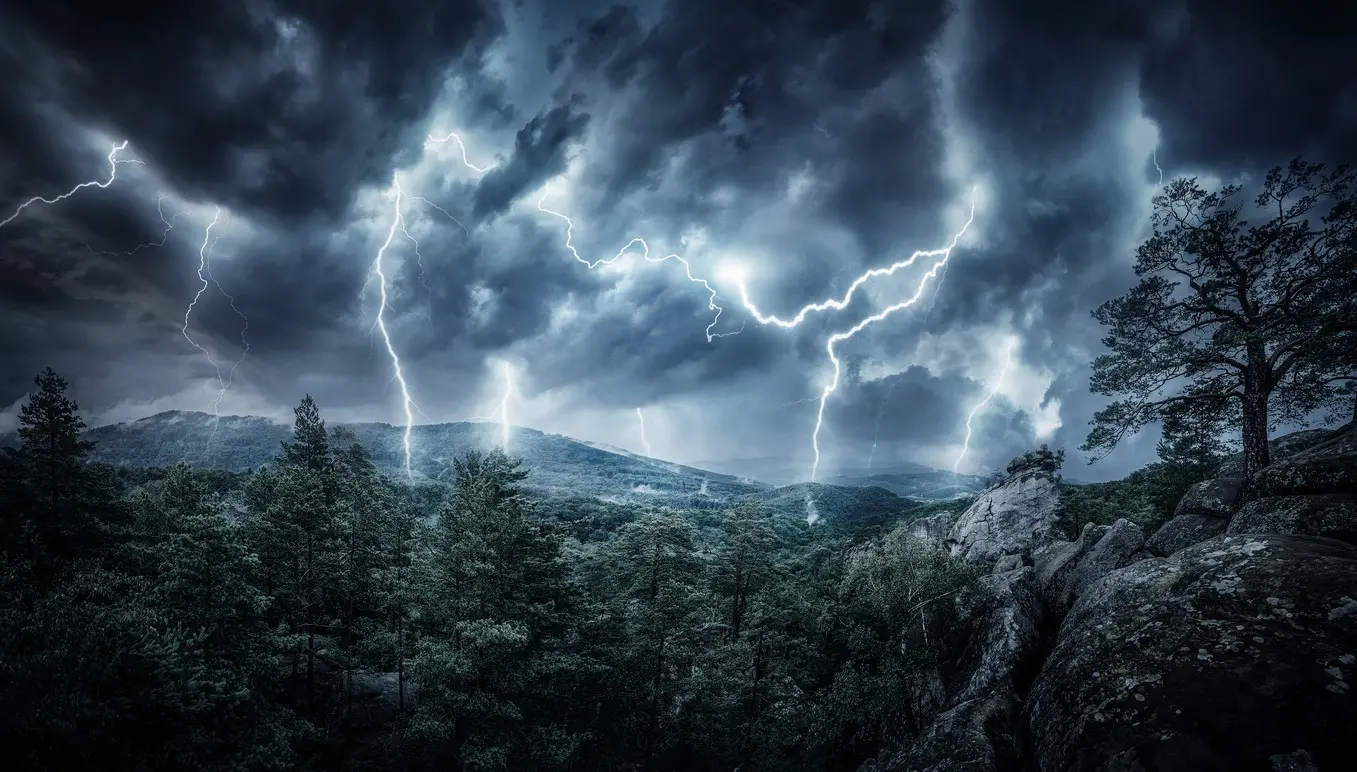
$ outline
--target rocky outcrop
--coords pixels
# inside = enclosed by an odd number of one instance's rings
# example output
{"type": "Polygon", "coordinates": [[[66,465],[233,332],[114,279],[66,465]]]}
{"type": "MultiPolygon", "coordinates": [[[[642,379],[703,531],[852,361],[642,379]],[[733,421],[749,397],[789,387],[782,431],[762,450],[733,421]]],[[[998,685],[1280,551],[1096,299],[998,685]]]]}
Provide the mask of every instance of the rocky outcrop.
{"type": "Polygon", "coordinates": [[[917,519],[908,525],[909,533],[919,539],[941,545],[945,542],[957,517],[952,513],[943,513],[917,519]]]}
{"type": "MultiPolygon", "coordinates": [[[[955,621],[933,632],[932,650],[939,652],[936,667],[926,676],[933,682],[936,702],[925,707],[933,718],[918,736],[909,740],[903,749],[862,769],[899,772],[919,770],[971,770],[975,772],[995,772],[1017,768],[1020,754],[1017,732],[1019,676],[1031,672],[1040,653],[1043,612],[1033,568],[1023,567],[1013,571],[983,577],[955,597],[947,619],[955,621]]],[[[921,637],[910,636],[915,645],[925,644],[921,637]]]]}
{"type": "Polygon", "coordinates": [[[1273,758],[1304,747],[1321,769],[1342,768],[1349,753],[1347,736],[1357,717],[1357,548],[1327,538],[1269,535],[1218,536],[1164,558],[1139,561],[1107,575],[1083,592],[1063,623],[1056,644],[1033,685],[1023,712],[1040,770],[1157,770],[1161,772],[1266,768],[1273,758]]]}
{"type": "Polygon", "coordinates": [[[969,700],[940,715],[907,750],[884,765],[870,767],[871,771],[890,772],[1001,772],[1023,768],[1021,748],[1016,732],[1019,703],[1011,691],[1003,691],[987,697],[969,700]]]}
{"type": "Polygon", "coordinates": [[[1098,542],[1108,531],[1110,527],[1086,523],[1078,539],[1072,542],[1060,541],[1045,545],[1033,553],[1033,562],[1040,594],[1046,609],[1056,617],[1062,616],[1073,603],[1069,593],[1070,576],[1078,566],[1079,562],[1098,542]]]}
{"type": "Polygon", "coordinates": [[[1054,522],[1058,491],[1056,480],[1051,473],[1041,468],[1021,468],[1001,484],[982,493],[952,526],[947,541],[953,555],[975,561],[992,561],[1005,554],[1017,554],[1026,551],[1047,538],[1054,522]]]}
{"type": "Polygon", "coordinates": [[[1234,512],[1244,480],[1238,477],[1227,477],[1206,480],[1193,485],[1180,500],[1174,512],[1174,516],[1191,515],[1202,515],[1228,519],[1234,512]]]}
{"type": "Polygon", "coordinates": [[[1226,532],[1231,534],[1266,533],[1322,536],[1338,539],[1357,546],[1357,494],[1319,494],[1283,496],[1259,499],[1244,506],[1229,523],[1226,532]]]}
{"type": "Polygon", "coordinates": [[[1138,526],[1125,519],[1118,519],[1078,563],[1069,576],[1066,592],[1071,601],[1076,601],[1087,589],[1108,574],[1131,563],[1145,542],[1145,535],[1138,526]]]}
{"type": "Polygon", "coordinates": [[[1184,548],[1201,542],[1225,532],[1231,521],[1224,518],[1207,515],[1188,514],[1175,516],[1164,524],[1146,543],[1146,550],[1156,556],[1166,557],[1184,548]]]}
{"type": "Polygon", "coordinates": [[[1125,519],[1120,519],[1111,526],[1087,524],[1075,542],[1056,542],[1042,547],[1032,555],[1039,590],[1046,612],[1058,619],[1064,615],[1083,591],[1103,576],[1130,563],[1138,556],[1145,541],[1144,535],[1139,527],[1125,519]]]}
{"type": "Polygon", "coordinates": [[[992,571],[993,574],[1001,574],[1020,569],[1024,566],[1023,556],[1014,554],[1003,556],[997,560],[992,571]]]}
{"type": "MultiPolygon", "coordinates": [[[[1329,429],[1311,429],[1291,433],[1269,440],[1269,454],[1271,463],[1275,464],[1330,439],[1336,431],[1329,429]]],[[[1225,460],[1216,472],[1215,477],[1229,477],[1242,478],[1244,474],[1244,458],[1242,453],[1238,453],[1225,460]]]]}
{"type": "Polygon", "coordinates": [[[1255,484],[1255,495],[1261,498],[1294,495],[1309,495],[1339,493],[1357,493],[1357,432],[1349,425],[1331,433],[1328,438],[1269,466],[1259,472],[1255,484]]]}

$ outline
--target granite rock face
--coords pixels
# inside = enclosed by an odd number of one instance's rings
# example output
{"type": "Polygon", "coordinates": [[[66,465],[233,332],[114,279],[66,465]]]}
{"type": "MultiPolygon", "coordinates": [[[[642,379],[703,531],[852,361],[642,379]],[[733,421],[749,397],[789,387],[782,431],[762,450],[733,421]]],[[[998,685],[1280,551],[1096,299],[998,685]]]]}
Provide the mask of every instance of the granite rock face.
{"type": "Polygon", "coordinates": [[[1046,609],[1057,617],[1063,616],[1073,602],[1069,589],[1071,576],[1084,556],[1093,549],[1108,531],[1109,526],[1086,523],[1078,539],[1072,542],[1063,541],[1047,544],[1034,551],[1032,558],[1040,593],[1046,609]]]}
{"type": "Polygon", "coordinates": [[[1228,519],[1235,511],[1237,502],[1244,480],[1237,477],[1226,477],[1206,480],[1193,485],[1180,500],[1174,512],[1174,516],[1191,515],[1202,515],[1228,519]]]}
{"type": "Polygon", "coordinates": [[[955,515],[948,513],[941,513],[936,515],[917,519],[909,524],[909,533],[919,539],[942,545],[946,540],[956,519],[955,515]]]}
{"type": "Polygon", "coordinates": [[[1003,483],[982,493],[952,526],[948,538],[951,554],[973,561],[992,561],[1003,555],[1021,553],[1046,539],[1054,521],[1059,488],[1052,476],[1040,471],[1023,471],[1009,478],[1003,483]]]}
{"type": "Polygon", "coordinates": [[[913,772],[917,770],[992,772],[1019,768],[1017,674],[1031,669],[1040,653],[1043,612],[1033,568],[1023,567],[1017,570],[984,576],[953,599],[952,623],[934,632],[932,647],[941,652],[936,669],[930,674],[939,700],[929,708],[933,717],[922,732],[889,759],[865,765],[862,769],[883,772],[913,772]]]}
{"type": "Polygon", "coordinates": [[[1063,622],[1057,641],[1031,688],[1023,711],[1037,767],[1044,771],[1143,770],[1175,772],[1269,768],[1273,757],[1305,748],[1320,769],[1343,768],[1351,756],[1349,735],[1357,716],[1357,548],[1328,538],[1274,535],[1218,536],[1164,558],[1141,560],[1106,575],[1083,592],[1063,622]]]}
{"type": "Polygon", "coordinates": [[[1171,555],[1179,550],[1198,543],[1225,532],[1231,520],[1207,515],[1189,514],[1175,516],[1158,529],[1146,544],[1146,550],[1156,556],[1165,557],[1171,555]]]}
{"type": "Polygon", "coordinates": [[[1107,531],[1101,539],[1079,560],[1077,565],[1069,575],[1066,592],[1071,603],[1076,600],[1096,582],[1108,574],[1131,563],[1145,542],[1145,535],[1138,526],[1125,519],[1118,519],[1107,531]]]}
{"type": "Polygon", "coordinates": [[[1244,506],[1229,522],[1226,532],[1232,534],[1269,533],[1321,536],[1338,539],[1357,546],[1357,494],[1318,494],[1281,496],[1255,500],[1244,506]]]}

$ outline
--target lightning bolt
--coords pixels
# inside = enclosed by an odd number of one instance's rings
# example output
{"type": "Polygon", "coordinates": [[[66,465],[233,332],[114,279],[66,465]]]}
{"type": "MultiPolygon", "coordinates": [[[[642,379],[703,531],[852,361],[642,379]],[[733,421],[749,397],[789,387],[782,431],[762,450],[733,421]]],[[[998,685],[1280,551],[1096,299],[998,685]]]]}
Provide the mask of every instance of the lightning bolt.
{"type": "Polygon", "coordinates": [[[1164,173],[1162,168],[1161,168],[1157,159],[1157,148],[1152,149],[1152,162],[1158,173],[1159,182],[1159,186],[1163,187],[1163,177],[1164,173]]]}
{"type": "Polygon", "coordinates": [[[170,233],[176,225],[178,217],[187,213],[185,212],[176,212],[167,219],[163,208],[163,201],[166,196],[162,194],[157,200],[157,210],[160,221],[165,225],[161,240],[138,245],[127,251],[110,251],[94,250],[88,243],[84,244],[91,253],[104,256],[130,256],[142,250],[157,247],[163,247],[166,243],[170,233]]]}
{"type": "Polygon", "coordinates": [[[878,444],[879,432],[881,424],[883,420],[886,406],[899,382],[898,378],[892,382],[882,399],[879,406],[873,441],[866,468],[871,469],[878,444]]]}
{"type": "Polygon", "coordinates": [[[647,437],[645,421],[642,409],[636,406],[635,410],[639,423],[641,441],[645,450],[646,457],[653,457],[653,451],[647,437]]]}
{"type": "Polygon", "coordinates": [[[213,228],[218,225],[221,215],[220,207],[215,207],[213,217],[204,230],[204,238],[199,251],[200,260],[196,274],[201,283],[185,311],[181,333],[188,342],[202,353],[213,367],[220,387],[218,397],[213,403],[214,426],[213,433],[209,438],[209,447],[219,421],[219,403],[227,387],[221,366],[213,357],[209,350],[193,339],[189,332],[191,314],[211,283],[208,270],[208,262],[211,251],[216,242],[212,237],[213,228]]]}
{"type": "Polygon", "coordinates": [[[1012,360],[1012,352],[1017,340],[1011,340],[1005,350],[1005,358],[1002,368],[984,398],[972,407],[967,417],[965,427],[965,436],[962,448],[952,467],[953,473],[958,473],[959,467],[968,451],[972,433],[972,421],[996,395],[1001,387],[1012,360]]]}
{"type": "Polygon", "coordinates": [[[393,199],[393,214],[387,237],[377,252],[371,267],[371,274],[378,279],[379,293],[379,304],[375,317],[374,325],[379,332],[392,365],[394,379],[398,382],[401,394],[403,411],[406,419],[402,436],[404,467],[408,479],[413,479],[411,438],[414,420],[414,406],[407,381],[404,376],[400,358],[394,347],[385,320],[385,313],[389,306],[387,277],[384,268],[384,256],[391,246],[398,232],[405,232],[404,216],[401,205],[404,195],[397,176],[393,174],[393,183],[386,195],[393,199]]]}
{"type": "Polygon", "coordinates": [[[460,149],[463,164],[472,170],[482,175],[489,170],[489,167],[479,167],[471,163],[469,160],[466,147],[459,135],[454,132],[450,132],[445,136],[439,139],[430,134],[427,139],[427,143],[436,143],[440,144],[448,142],[450,140],[454,141],[460,149]]]}
{"type": "MultiPolygon", "coordinates": [[[[833,298],[804,306],[790,319],[784,319],[774,315],[765,315],[751,300],[742,270],[737,265],[725,266],[724,271],[736,286],[742,305],[757,322],[764,325],[772,325],[788,329],[798,327],[811,313],[843,310],[850,304],[859,288],[872,279],[893,275],[901,270],[912,266],[922,258],[942,258],[934,269],[945,268],[947,259],[959,239],[973,221],[975,206],[972,199],[969,219],[946,248],[916,251],[906,258],[884,267],[870,269],[855,279],[841,298],[833,298]]],[[[927,278],[932,278],[934,271],[930,271],[927,278]]]]}
{"type": "Polygon", "coordinates": [[[852,300],[858,288],[873,278],[891,275],[913,264],[921,258],[938,258],[919,281],[916,290],[911,297],[864,318],[848,329],[828,336],[825,347],[833,368],[831,381],[821,390],[812,441],[814,456],[810,480],[814,482],[820,461],[819,435],[823,425],[824,413],[828,397],[836,391],[841,374],[841,364],[836,351],[837,344],[850,339],[867,327],[917,303],[924,293],[929,281],[945,269],[953,251],[974,220],[976,204],[973,190],[968,218],[946,248],[915,252],[907,258],[882,268],[870,269],[855,279],[841,298],[834,298],[805,306],[790,320],[762,313],[750,300],[743,272],[737,265],[727,265],[722,272],[736,284],[741,302],[752,317],[761,324],[789,328],[797,327],[813,312],[845,309],[852,300]]]}
{"type": "MultiPolygon", "coordinates": [[[[717,303],[717,292],[706,280],[694,275],[691,264],[677,253],[660,256],[652,255],[648,243],[640,237],[633,238],[612,257],[590,261],[581,256],[573,243],[573,233],[574,223],[570,217],[562,213],[545,207],[544,203],[551,193],[545,191],[536,204],[539,211],[566,222],[566,236],[565,247],[577,261],[592,269],[602,265],[612,264],[632,251],[633,247],[640,246],[642,258],[651,263],[662,263],[673,260],[681,264],[688,280],[704,287],[708,293],[708,309],[715,314],[704,331],[708,344],[717,338],[739,334],[744,329],[743,325],[737,330],[713,334],[713,329],[718,323],[724,309],[717,303]]],[[[478,174],[485,174],[491,167],[478,166],[470,162],[465,144],[457,133],[449,132],[444,137],[428,136],[426,143],[444,144],[451,141],[457,145],[463,165],[478,174]]],[[[440,208],[449,217],[461,224],[455,217],[440,208]]]]}
{"type": "Polygon", "coordinates": [[[22,212],[30,206],[39,203],[53,205],[72,196],[80,190],[91,187],[106,189],[115,181],[118,163],[136,163],[141,164],[145,162],[134,159],[121,159],[117,158],[118,153],[125,149],[129,143],[126,140],[112,148],[107,157],[110,167],[110,171],[108,179],[104,181],[95,180],[81,183],[66,192],[50,199],[40,196],[31,198],[19,205],[16,210],[0,223],[1,229],[19,217],[22,212]]]}
{"type": "Polygon", "coordinates": [[[554,210],[546,208],[543,203],[550,193],[544,193],[537,203],[537,210],[563,220],[567,225],[565,247],[577,260],[591,270],[601,265],[612,264],[632,251],[632,247],[639,245],[641,249],[640,256],[648,262],[659,263],[674,260],[682,265],[687,279],[704,287],[709,293],[708,310],[714,311],[714,317],[704,330],[708,344],[715,339],[739,334],[744,328],[743,323],[740,329],[722,333],[713,333],[712,329],[717,325],[724,309],[717,303],[717,292],[706,280],[694,275],[690,263],[682,257],[673,253],[659,257],[652,255],[648,243],[640,237],[634,237],[612,257],[590,261],[581,256],[573,244],[573,222],[570,217],[554,210]]]}
{"type": "Polygon", "coordinates": [[[507,453],[509,445],[510,426],[509,419],[509,401],[514,388],[512,369],[508,361],[501,362],[504,381],[504,389],[498,411],[500,416],[501,432],[501,447],[507,453]]]}

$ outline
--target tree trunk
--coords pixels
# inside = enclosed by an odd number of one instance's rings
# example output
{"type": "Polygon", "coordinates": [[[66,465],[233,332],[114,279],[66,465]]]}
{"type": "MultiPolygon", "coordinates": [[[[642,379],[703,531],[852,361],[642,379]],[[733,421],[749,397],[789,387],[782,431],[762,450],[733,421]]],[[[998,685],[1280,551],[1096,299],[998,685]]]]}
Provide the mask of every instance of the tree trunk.
{"type": "Polygon", "coordinates": [[[1260,346],[1255,353],[1251,344],[1248,357],[1250,366],[1244,376],[1244,390],[1242,402],[1242,437],[1245,469],[1244,473],[1246,490],[1252,487],[1252,482],[1260,470],[1269,465],[1268,428],[1268,393],[1267,389],[1268,375],[1265,371],[1265,355],[1260,346]]]}

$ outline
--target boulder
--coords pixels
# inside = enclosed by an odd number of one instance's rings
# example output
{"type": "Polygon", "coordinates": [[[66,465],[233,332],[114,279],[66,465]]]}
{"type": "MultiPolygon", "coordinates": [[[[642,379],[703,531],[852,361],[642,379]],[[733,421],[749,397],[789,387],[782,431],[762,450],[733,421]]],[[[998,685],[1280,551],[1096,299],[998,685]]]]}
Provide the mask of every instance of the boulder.
{"type": "Polygon", "coordinates": [[[1001,574],[1020,569],[1024,566],[1022,555],[1013,554],[1000,557],[996,562],[992,572],[994,574],[1001,574]]]}
{"type": "Polygon", "coordinates": [[[917,519],[908,524],[908,533],[922,540],[932,542],[940,545],[944,543],[957,517],[954,513],[943,513],[917,519]]]}
{"type": "Polygon", "coordinates": [[[1055,518],[1055,509],[1058,498],[1058,488],[1054,478],[1041,470],[1027,469],[1008,479],[1003,483],[982,493],[952,526],[948,539],[952,555],[975,561],[992,561],[1003,555],[1022,553],[1047,538],[1055,518]]]}
{"type": "Polygon", "coordinates": [[[1196,544],[1223,533],[1232,521],[1218,517],[1205,515],[1189,514],[1173,517],[1156,531],[1146,543],[1146,549],[1153,555],[1165,557],[1191,545],[1196,544]]]}
{"type": "Polygon", "coordinates": [[[1308,752],[1302,748],[1291,753],[1273,755],[1270,760],[1273,772],[1319,772],[1308,752]]]}
{"type": "Polygon", "coordinates": [[[925,645],[938,654],[936,666],[925,680],[934,685],[933,696],[926,706],[931,717],[917,737],[907,738],[896,751],[862,770],[969,770],[987,772],[1016,768],[1020,746],[1016,739],[1017,685],[1022,673],[1031,673],[1041,650],[1042,607],[1037,590],[1035,571],[1029,566],[1000,574],[984,576],[955,596],[945,624],[936,625],[925,641],[921,630],[906,637],[906,645],[925,645]]]}
{"type": "Polygon", "coordinates": [[[1087,553],[1079,559],[1066,584],[1063,610],[1069,607],[1091,586],[1106,575],[1131,563],[1134,555],[1144,546],[1145,535],[1138,526],[1125,519],[1118,519],[1087,553]]]}
{"type": "Polygon", "coordinates": [[[1033,552],[1033,565],[1040,594],[1046,608],[1056,616],[1061,616],[1069,609],[1070,601],[1068,590],[1071,575],[1078,566],[1080,559],[1096,546],[1108,531],[1110,527],[1086,523],[1077,541],[1072,542],[1062,541],[1046,545],[1033,552]]]}
{"type": "Polygon", "coordinates": [[[1320,769],[1340,769],[1350,761],[1350,731],[1357,721],[1357,548],[1328,538],[1273,535],[1221,535],[1163,558],[1143,560],[1111,573],[1086,590],[1064,620],[1055,645],[1030,689],[1024,712],[1037,769],[1050,772],[1137,769],[1177,772],[1267,768],[1274,756],[1305,747],[1320,769]]]}
{"type": "MultiPolygon", "coordinates": [[[[1276,463],[1327,440],[1335,433],[1331,429],[1312,429],[1299,431],[1280,436],[1269,441],[1269,454],[1271,463],[1276,463]]],[[[1244,457],[1242,453],[1237,453],[1225,460],[1216,472],[1215,477],[1244,477],[1244,457]]]]}
{"type": "Polygon", "coordinates": [[[1266,533],[1321,536],[1338,539],[1357,546],[1357,494],[1320,494],[1283,496],[1258,499],[1247,504],[1230,520],[1226,532],[1231,534],[1266,533]]]}
{"type": "Polygon", "coordinates": [[[1308,455],[1294,457],[1283,462],[1270,465],[1259,472],[1255,486],[1255,494],[1258,498],[1304,494],[1347,493],[1357,493],[1357,452],[1332,455],[1308,455]]]}
{"type": "Polygon", "coordinates": [[[1234,513],[1239,494],[1244,481],[1238,477],[1225,477],[1206,480],[1195,484],[1189,488],[1180,500],[1174,512],[1174,516],[1189,515],[1204,515],[1227,519],[1234,513]]]}
{"type": "Polygon", "coordinates": [[[943,713],[914,743],[889,761],[873,768],[885,772],[1001,772],[1023,768],[1021,749],[1015,730],[1018,701],[1009,689],[989,696],[967,701],[943,713]]]}
{"type": "Polygon", "coordinates": [[[958,595],[954,602],[957,623],[948,633],[943,649],[947,654],[940,667],[940,674],[951,705],[985,696],[999,689],[1013,686],[1013,676],[1039,649],[1043,612],[1034,569],[1026,567],[1003,574],[984,576],[958,595]]]}

